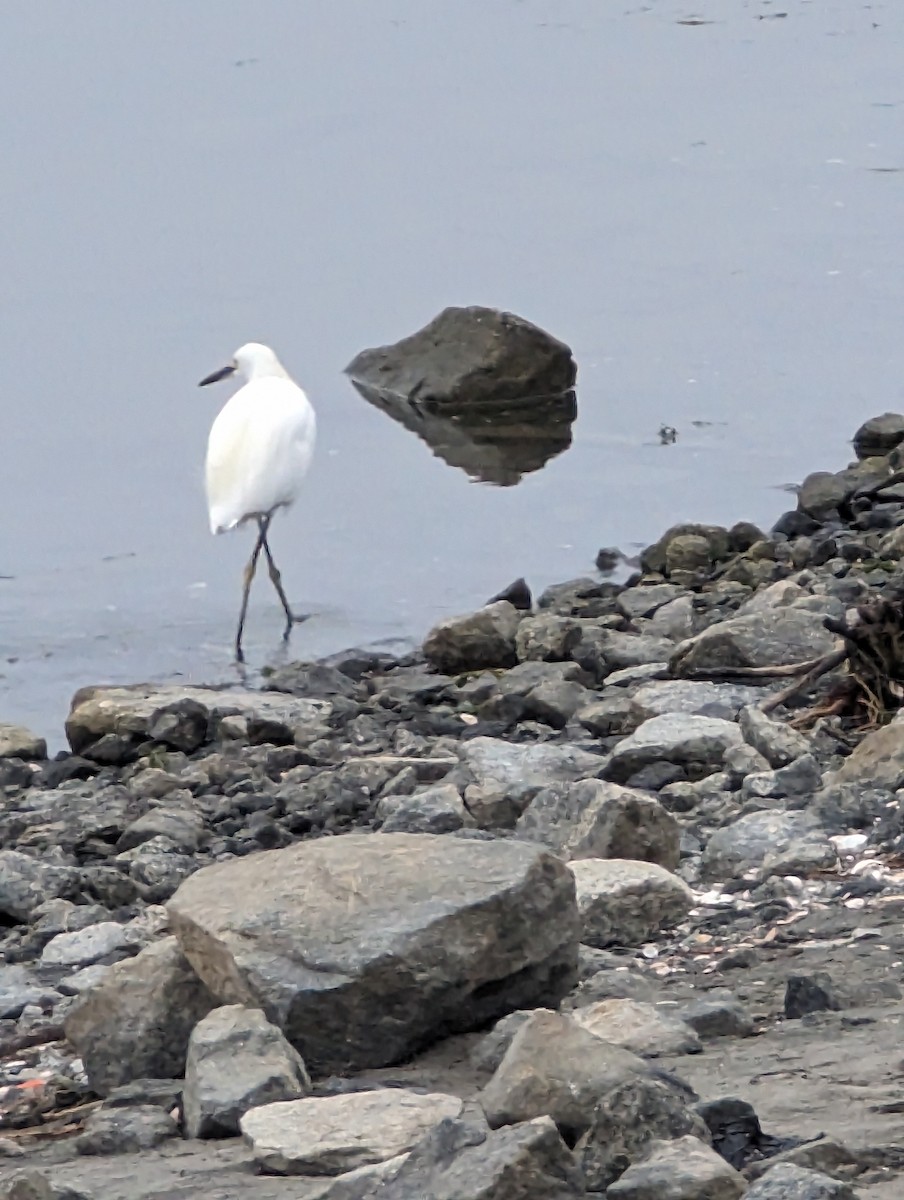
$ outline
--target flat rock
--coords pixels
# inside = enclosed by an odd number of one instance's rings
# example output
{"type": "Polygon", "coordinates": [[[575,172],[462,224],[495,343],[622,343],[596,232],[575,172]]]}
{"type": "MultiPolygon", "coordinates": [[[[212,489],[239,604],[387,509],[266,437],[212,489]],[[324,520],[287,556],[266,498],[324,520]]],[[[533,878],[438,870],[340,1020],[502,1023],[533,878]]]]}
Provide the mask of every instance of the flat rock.
{"type": "Polygon", "coordinates": [[[601,1040],[571,1017],[546,1010],[536,1010],[525,1019],[515,1033],[496,1071],[479,1096],[490,1126],[498,1127],[548,1114],[572,1140],[589,1127],[594,1108],[600,1097],[630,1078],[648,1073],[642,1059],[620,1046],[601,1040]]]}
{"type": "Polygon", "coordinates": [[[137,956],[113,965],[98,986],[84,993],[65,1021],[66,1036],[82,1058],[92,1088],[101,1095],[120,1085],[141,1077],[181,1077],[184,1071],[189,1037],[194,1025],[217,1004],[183,956],[174,937],[168,937],[145,948],[137,956]]]}
{"type": "Polygon", "coordinates": [[[310,1082],[302,1059],[277,1028],[268,1021],[262,1012],[240,1006],[222,1006],[212,1011],[194,1026],[189,1042],[185,1072],[183,1102],[186,1133],[190,1137],[224,1137],[238,1134],[240,1117],[250,1109],[275,1102],[303,1098],[310,1093],[310,1082]]]}
{"type": "Polygon", "coordinates": [[[448,307],[421,330],[391,345],[361,351],[344,370],[354,382],[374,391],[417,400],[418,405],[450,411],[502,399],[516,400],[568,392],[574,385],[576,369],[570,348],[527,320],[507,312],[481,306],[448,307]]]}
{"type": "Polygon", "coordinates": [[[653,1142],[645,1159],[628,1167],[622,1176],[608,1187],[606,1200],[740,1200],[746,1189],[745,1178],[727,1163],[711,1148],[694,1136],[684,1136],[674,1139],[653,1142]]]}
{"type": "Polygon", "coordinates": [[[638,1075],[627,1079],[603,1095],[593,1110],[590,1124],[575,1147],[575,1156],[582,1168],[589,1193],[602,1192],[625,1172],[628,1166],[642,1158],[653,1140],[669,1140],[690,1135],[708,1143],[711,1138],[705,1122],[689,1105],[688,1098],[662,1079],[638,1075]]]}
{"type": "MultiPolygon", "coordinates": [[[[89,758],[93,757],[93,748],[104,739],[114,761],[127,761],[129,747],[153,739],[152,731],[160,718],[161,712],[186,703],[195,707],[192,711],[197,717],[203,709],[205,728],[194,733],[195,745],[177,747],[195,749],[207,738],[210,726],[226,715],[238,714],[246,721],[250,740],[291,742],[307,726],[324,720],[332,710],[330,702],[268,692],[238,689],[219,689],[173,685],[140,684],[130,687],[85,687],[74,695],[66,725],[66,733],[72,750],[89,758]]],[[[163,721],[157,732],[169,745],[172,722],[163,721]]]]}
{"type": "Polygon", "coordinates": [[[655,798],[639,791],[599,780],[585,780],[573,784],[543,789],[530,802],[516,824],[515,833],[516,838],[541,843],[565,859],[604,858],[632,859],[659,864],[668,868],[677,867],[679,860],[680,831],[676,820],[655,798]]]}
{"type": "Polygon", "coordinates": [[[701,1051],[701,1043],[695,1031],[678,1017],[649,1003],[627,999],[609,999],[575,1010],[572,1015],[575,1021],[595,1036],[644,1057],[656,1057],[669,1054],[695,1053],[701,1051]]]}
{"type": "Polygon", "coordinates": [[[380,1200],[579,1200],[586,1195],[580,1170],[552,1120],[544,1116],[489,1132],[476,1121],[443,1120],[414,1148],[394,1179],[379,1191],[380,1200]]]}
{"type": "Polygon", "coordinates": [[[755,667],[794,664],[827,654],[834,649],[836,638],[824,627],[822,614],[798,608],[772,608],[719,622],[677,646],[669,662],[671,673],[677,677],[686,677],[694,673],[727,667],[755,667]]]}
{"type": "Polygon", "coordinates": [[[689,777],[699,779],[721,768],[726,750],[741,742],[741,734],[736,724],[722,719],[682,713],[668,713],[648,719],[616,746],[607,759],[602,771],[604,778],[623,783],[646,767],[663,762],[681,765],[689,777]]]}
{"type": "Polygon", "coordinates": [[[693,893],[682,880],[658,864],[620,859],[588,859],[570,861],[569,866],[575,876],[577,901],[582,925],[581,940],[583,944],[599,948],[615,945],[638,946],[649,940],[659,931],[675,926],[687,915],[694,903],[693,893]]]}
{"type": "Polygon", "coordinates": [[[90,1114],[85,1123],[84,1130],[74,1143],[77,1153],[84,1155],[112,1155],[145,1151],[178,1136],[178,1128],[172,1117],[157,1106],[141,1105],[132,1107],[102,1108],[90,1114]]]}
{"type": "Polygon", "coordinates": [[[126,946],[129,940],[121,924],[106,920],[77,931],[59,933],[42,948],[41,960],[43,964],[76,967],[87,966],[126,946]]]}
{"type": "Polygon", "coordinates": [[[704,850],[703,864],[707,877],[718,879],[732,878],[747,870],[761,870],[767,873],[792,873],[795,863],[799,869],[808,866],[831,866],[836,858],[836,853],[826,834],[808,813],[769,809],[750,813],[714,832],[704,850]]]}
{"type": "Polygon", "coordinates": [[[730,683],[720,684],[710,682],[678,679],[654,681],[645,684],[636,691],[632,699],[632,708],[638,724],[652,717],[674,713],[683,713],[734,721],[743,707],[759,700],[762,695],[761,689],[730,683]]]}
{"type": "Polygon", "coordinates": [[[47,755],[46,741],[25,727],[0,721],[0,758],[15,758],[27,761],[40,761],[46,759],[47,755]]]}
{"type": "Polygon", "coordinates": [[[429,664],[438,671],[452,674],[489,668],[512,667],[517,661],[515,640],[522,614],[508,601],[498,601],[471,613],[444,619],[434,626],[423,643],[423,653],[429,664]]]}
{"type": "Polygon", "coordinates": [[[256,1165],[266,1172],[290,1175],[336,1175],[392,1158],[408,1150],[441,1119],[457,1117],[463,1108],[460,1098],[440,1093],[422,1093],[400,1088],[387,1088],[378,1090],[278,1102],[251,1109],[240,1118],[241,1132],[252,1148],[256,1165]]]}
{"type": "Polygon", "coordinates": [[[191,965],[221,1002],[258,1007],[284,1032],[312,1071],[332,1072],[387,1065],[403,1058],[435,1036],[477,1028],[516,1008],[557,1001],[567,992],[576,974],[579,927],[573,876],[564,863],[537,846],[514,841],[483,841],[430,835],[373,833],[320,839],[204,868],[185,881],[167,907],[171,925],[191,965]]]}

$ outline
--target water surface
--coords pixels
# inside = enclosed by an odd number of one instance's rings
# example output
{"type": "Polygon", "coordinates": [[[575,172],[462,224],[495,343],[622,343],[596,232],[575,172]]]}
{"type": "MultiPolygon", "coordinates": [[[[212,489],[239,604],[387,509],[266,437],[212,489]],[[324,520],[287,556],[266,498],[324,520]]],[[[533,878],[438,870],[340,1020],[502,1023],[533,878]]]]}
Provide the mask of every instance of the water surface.
{"type": "MultiPolygon", "coordinates": [[[[365,641],[417,638],[440,614],[471,607],[522,573],[536,587],[588,571],[599,546],[644,544],[677,519],[772,521],[789,502],[780,485],[848,461],[850,434],[863,418],[901,405],[904,12],[899,5],[728,0],[611,5],[589,0],[349,0],[286,5],[275,0],[156,0],[120,6],[90,0],[80,5],[5,5],[0,17],[2,317],[3,402],[0,579],[0,719],[26,720],[57,743],[71,691],[90,681],[230,678],[230,645],[248,534],[212,539],[206,525],[200,474],[207,429],[229,386],[199,391],[194,384],[249,338],[270,342],[312,397],[321,423],[318,456],[297,509],[275,523],[272,543],[294,602],[318,616],[294,632],[293,651],[306,656],[365,641]],[[571,447],[511,488],[476,484],[359,396],[340,372],[357,350],[408,335],[449,303],[499,305],[538,322],[575,348],[580,404],[571,447]],[[675,445],[658,444],[663,421],[679,431],[675,445]]],[[[253,663],[267,662],[279,642],[279,609],[263,584],[254,596],[247,645],[253,663]]]]}

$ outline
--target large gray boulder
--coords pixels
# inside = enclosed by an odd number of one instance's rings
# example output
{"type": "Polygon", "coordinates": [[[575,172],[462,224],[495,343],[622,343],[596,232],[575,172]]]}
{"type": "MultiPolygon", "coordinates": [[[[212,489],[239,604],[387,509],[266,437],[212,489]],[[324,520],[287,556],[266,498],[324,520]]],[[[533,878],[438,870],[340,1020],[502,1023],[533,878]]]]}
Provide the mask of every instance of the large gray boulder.
{"type": "Polygon", "coordinates": [[[468,407],[489,401],[519,399],[567,392],[575,385],[576,367],[570,348],[528,321],[508,312],[477,306],[447,308],[418,332],[392,345],[363,350],[349,363],[344,372],[361,387],[406,398],[428,408],[468,407]]]}
{"type": "Polygon", "coordinates": [[[726,667],[762,667],[795,664],[827,654],[834,649],[836,638],[824,626],[822,613],[794,607],[775,607],[720,621],[677,646],[669,662],[671,673],[678,678],[726,667]]]}
{"type": "Polygon", "coordinates": [[[349,1071],[397,1062],[437,1035],[476,1028],[515,1008],[559,1002],[576,976],[579,930],[573,876],[564,863],[539,847],[513,841],[487,842],[433,835],[375,833],[316,840],[204,868],[183,883],[167,907],[171,925],[191,965],[221,1002],[259,1007],[280,1027],[314,1072],[349,1071]]]}
{"type": "Polygon", "coordinates": [[[216,1001],[193,972],[173,937],[167,937],[141,951],[137,956],[113,965],[98,986],[87,991],[68,1016],[64,1027],[68,1039],[82,1057],[91,1087],[103,1096],[113,1088],[139,1078],[177,1078],[183,1075],[190,1034],[196,1023],[216,1005],[216,1001]]]}
{"type": "Polygon", "coordinates": [[[260,1010],[231,1005],[214,1009],[196,1025],[190,1037],[186,1064],[183,1103],[186,1133],[191,1137],[231,1137],[239,1133],[239,1120],[249,1109],[263,1105],[302,1098],[310,1092],[310,1082],[302,1059],[277,1028],[271,1024],[260,1010]]]}

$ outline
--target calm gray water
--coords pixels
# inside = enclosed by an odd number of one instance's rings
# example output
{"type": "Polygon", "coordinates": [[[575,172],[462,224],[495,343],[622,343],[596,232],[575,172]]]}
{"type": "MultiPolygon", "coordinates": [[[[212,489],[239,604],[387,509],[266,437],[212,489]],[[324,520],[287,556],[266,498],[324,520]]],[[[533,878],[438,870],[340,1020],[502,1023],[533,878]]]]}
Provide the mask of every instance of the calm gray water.
{"type": "MultiPolygon", "coordinates": [[[[849,436],[864,417],[902,405],[904,10],[899,4],[744,0],[613,5],[594,0],[195,0],[95,3],[7,4],[0,9],[2,388],[0,587],[0,719],[26,721],[58,742],[71,691],[84,683],[146,679],[226,680],[247,532],[214,540],[208,533],[200,477],[207,430],[229,387],[198,390],[195,382],[250,338],[271,343],[311,397],[320,418],[319,452],[302,501],[274,526],[273,543],[294,603],[318,616],[294,632],[293,653],[302,657],[365,641],[417,637],[441,614],[473,606],[521,573],[536,587],[588,571],[599,545],[647,543],[675,519],[772,521],[789,502],[780,485],[847,462],[849,436]],[[476,484],[359,396],[340,372],[357,350],[411,333],[451,302],[513,309],[570,343],[579,362],[579,412],[572,447],[510,489],[476,484]],[[660,422],[678,428],[677,444],[658,445],[660,422]]],[[[273,656],[281,622],[272,594],[261,584],[252,605],[248,659],[259,665],[273,656]]]]}

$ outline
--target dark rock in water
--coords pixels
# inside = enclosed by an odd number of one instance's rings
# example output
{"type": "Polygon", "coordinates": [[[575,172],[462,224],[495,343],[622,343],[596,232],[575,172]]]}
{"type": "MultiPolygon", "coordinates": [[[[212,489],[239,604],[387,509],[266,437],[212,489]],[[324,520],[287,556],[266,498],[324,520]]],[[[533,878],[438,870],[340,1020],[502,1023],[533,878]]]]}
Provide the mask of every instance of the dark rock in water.
{"type": "Polygon", "coordinates": [[[205,868],[186,880],[168,905],[169,919],[195,969],[224,1002],[259,1006],[285,1033],[313,1071],[323,1072],[389,1065],[441,1035],[473,1029],[514,1008],[561,1000],[576,976],[579,930],[574,878],[564,863],[535,845],[502,840],[484,842],[446,836],[370,833],[320,839],[205,868]]]}
{"type": "Polygon", "coordinates": [[[422,404],[429,401],[440,406],[465,406],[493,399],[516,399],[565,393],[575,385],[576,367],[570,348],[529,322],[513,314],[486,307],[447,308],[420,331],[392,345],[361,351],[344,370],[354,382],[422,404]]]}
{"type": "Polygon", "coordinates": [[[729,532],[724,527],[687,523],[672,527],[654,544],[642,551],[640,558],[642,569],[646,572],[669,573],[670,551],[672,558],[672,566],[686,568],[691,561],[696,565],[705,566],[726,559],[730,552],[729,532]]]}
{"type": "Polygon", "coordinates": [[[748,1102],[734,1097],[722,1097],[715,1100],[700,1102],[695,1108],[705,1122],[711,1134],[713,1147],[731,1166],[740,1170],[749,1162],[771,1156],[798,1143],[792,1138],[781,1139],[764,1133],[754,1109],[748,1102]]]}
{"type": "Polygon", "coordinates": [[[904,440],[904,414],[886,413],[865,421],[853,436],[854,451],[859,459],[866,459],[875,456],[885,455],[889,453],[904,440]]]}
{"type": "Polygon", "coordinates": [[[606,574],[611,573],[616,570],[619,565],[624,559],[622,552],[618,548],[612,547],[603,547],[598,552],[595,559],[595,566],[601,573],[606,574]]]}
{"type": "Polygon", "coordinates": [[[791,1019],[799,1018],[811,1013],[823,1011],[839,1011],[844,1005],[834,982],[826,972],[816,972],[812,974],[792,974],[788,976],[784,1001],[785,1016],[791,1019]]]}
{"type": "Polygon", "coordinates": [[[616,612],[615,600],[622,590],[614,583],[588,578],[582,578],[547,587],[538,599],[539,610],[547,609],[556,615],[589,618],[605,616],[616,612]]]}
{"type": "Polygon", "coordinates": [[[808,537],[820,528],[819,522],[806,513],[799,510],[790,510],[782,515],[773,526],[772,530],[773,534],[780,534],[789,538],[808,537]]]}
{"type": "Polygon", "coordinates": [[[499,601],[507,601],[515,608],[521,611],[530,611],[533,606],[533,598],[529,587],[524,578],[520,577],[486,602],[488,606],[499,601]]]}

